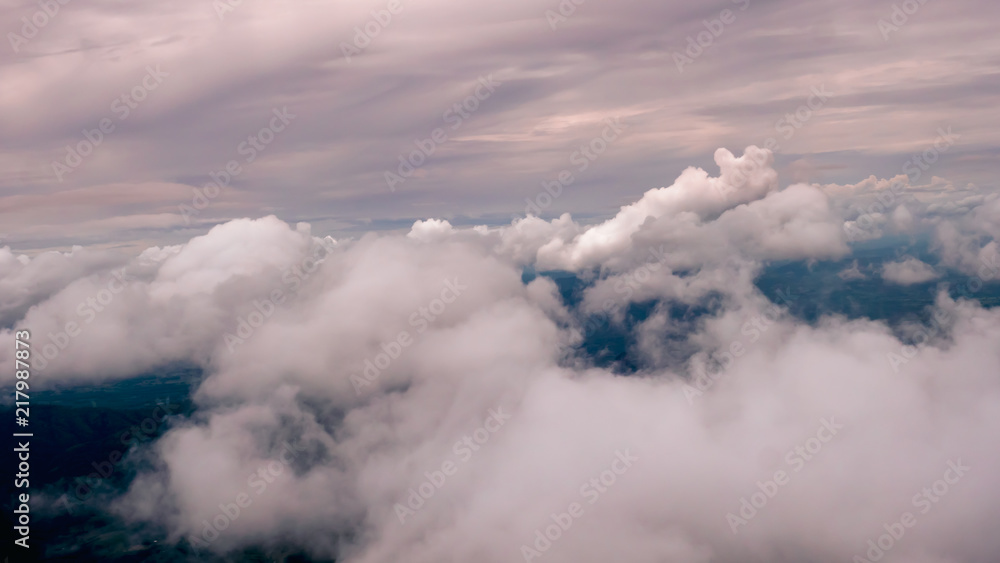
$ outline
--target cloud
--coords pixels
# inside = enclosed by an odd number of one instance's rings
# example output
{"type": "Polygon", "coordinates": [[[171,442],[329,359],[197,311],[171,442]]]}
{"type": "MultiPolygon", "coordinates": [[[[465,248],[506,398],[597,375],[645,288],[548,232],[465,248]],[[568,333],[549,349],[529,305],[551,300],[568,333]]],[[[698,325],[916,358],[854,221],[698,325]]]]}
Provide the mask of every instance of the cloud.
{"type": "Polygon", "coordinates": [[[846,281],[860,280],[868,278],[868,276],[860,271],[858,260],[855,260],[850,267],[845,269],[838,273],[838,277],[846,281]]]}
{"type": "Polygon", "coordinates": [[[31,306],[58,294],[75,281],[124,263],[128,257],[106,251],[87,249],[77,246],[67,252],[44,252],[32,258],[22,254],[16,255],[8,245],[0,248],[0,327],[8,327],[23,317],[31,306]]]}
{"type": "MultiPolygon", "coordinates": [[[[751,145],[739,159],[723,148],[716,152],[716,162],[722,174],[712,178],[706,171],[693,167],[685,170],[671,186],[647,191],[637,202],[623,207],[613,218],[585,230],[568,231],[537,246],[537,262],[543,268],[582,271],[599,266],[619,269],[644,259],[650,247],[668,242],[672,248],[670,265],[687,268],[725,260],[734,253],[757,259],[784,259],[837,256],[847,252],[840,218],[831,209],[826,195],[816,187],[800,184],[779,191],[771,152],[751,145]]],[[[534,230],[541,237],[549,237],[569,219],[561,217],[548,228],[534,230]]],[[[527,224],[522,222],[517,232],[505,236],[522,238],[527,224]]]]}
{"type": "MultiPolygon", "coordinates": [[[[545,12],[558,7],[521,0],[474,10],[441,1],[402,5],[361,54],[346,59],[343,50],[388,2],[368,0],[337,8],[313,1],[289,10],[272,3],[243,4],[219,15],[218,4],[190,1],[122,9],[100,2],[83,11],[67,4],[25,45],[0,52],[0,81],[21,86],[0,96],[1,136],[8,149],[0,161],[0,223],[32,250],[73,244],[79,223],[93,242],[178,243],[230,219],[273,212],[287,222],[335,218],[341,237],[371,228],[392,229],[426,218],[422,206],[435,205],[436,215],[458,225],[461,218],[497,226],[565,167],[576,149],[600,133],[600,120],[621,116],[630,130],[569,188],[552,214],[603,215],[695,162],[709,167],[711,150],[777,141],[780,166],[806,158],[812,165],[795,181],[854,184],[874,170],[898,172],[908,159],[929,147],[937,127],[952,125],[963,139],[922,175],[954,178],[957,186],[991,184],[998,141],[980,111],[995,102],[997,86],[992,53],[998,41],[989,24],[976,16],[991,7],[982,0],[925,6],[886,42],[876,22],[892,16],[883,1],[869,0],[804,5],[787,0],[749,4],[724,2],[740,16],[681,74],[673,61],[719,12],[690,1],[661,6],[632,0],[611,6],[582,5],[554,31],[545,12]],[[197,231],[184,229],[177,208],[232,159],[243,159],[237,148],[266,124],[273,108],[285,106],[299,116],[241,175],[238,182],[198,217],[197,231]],[[491,73],[503,84],[422,167],[422,172],[392,194],[383,176],[398,165],[397,156],[447,124],[442,114],[474,89],[479,76],[491,73]],[[84,162],[59,181],[51,168],[108,117],[115,127],[84,162]],[[140,85],[150,65],[170,74],[123,118],[112,105],[140,85]],[[834,94],[824,107],[788,136],[789,119],[821,85],[834,94]],[[93,190],[101,208],[75,209],[45,203],[93,190]],[[984,48],[957,65],[946,54],[971,40],[984,48]],[[141,217],[165,213],[177,216],[136,229],[141,217]],[[108,200],[104,186],[117,186],[131,195],[108,200]],[[135,219],[118,224],[111,219],[130,215],[135,219]]],[[[4,8],[14,35],[39,8],[34,2],[11,2],[4,8]]]]}
{"type": "Polygon", "coordinates": [[[882,274],[883,279],[891,283],[902,285],[909,285],[926,282],[937,279],[941,276],[933,267],[913,257],[900,261],[887,263],[883,265],[882,274]]]}
{"type": "MultiPolygon", "coordinates": [[[[52,290],[23,297],[15,325],[31,329],[44,387],[120,378],[175,362],[194,363],[206,372],[194,395],[198,413],[173,425],[149,450],[128,491],[103,508],[131,522],[152,523],[167,531],[169,541],[199,543],[199,549],[221,553],[252,545],[291,543],[314,555],[352,562],[510,561],[545,545],[537,536],[577,502],[583,511],[544,551],[544,560],[744,561],[750,552],[774,562],[854,558],[908,510],[918,522],[891,551],[897,559],[946,557],[970,563],[1000,550],[1000,540],[977,524],[1000,517],[995,437],[1000,428],[997,340],[1000,312],[941,294],[934,307],[936,325],[904,327],[905,340],[883,322],[826,316],[810,324],[787,313],[788,302],[771,303],[754,284],[765,262],[785,260],[821,261],[850,255],[838,202],[825,188],[804,183],[780,189],[770,152],[750,146],[741,157],[717,151],[720,177],[689,167],[668,187],[653,189],[602,223],[583,225],[567,214],[549,221],[529,216],[507,226],[462,228],[440,218],[417,222],[407,233],[369,234],[355,240],[319,237],[311,225],[269,217],[229,221],[180,245],[152,247],[132,259],[98,268],[86,252],[20,258],[0,252],[1,282],[21,291],[46,271],[63,272],[52,290]],[[578,349],[589,316],[606,312],[612,324],[630,304],[653,303],[648,315],[629,331],[639,369],[628,376],[597,366],[578,349]],[[559,285],[544,277],[525,284],[525,267],[575,270],[583,284],[578,306],[563,299],[559,285]],[[946,502],[912,500],[941,478],[955,460],[972,468],[949,488],[946,502]],[[497,409],[510,415],[501,428],[480,431],[497,409]],[[701,305],[705,313],[681,319],[672,306],[701,305]]],[[[990,247],[966,233],[989,208],[960,217],[952,231],[955,249],[990,247]]],[[[930,266],[914,259],[887,265],[882,275],[898,280],[930,266]]]]}

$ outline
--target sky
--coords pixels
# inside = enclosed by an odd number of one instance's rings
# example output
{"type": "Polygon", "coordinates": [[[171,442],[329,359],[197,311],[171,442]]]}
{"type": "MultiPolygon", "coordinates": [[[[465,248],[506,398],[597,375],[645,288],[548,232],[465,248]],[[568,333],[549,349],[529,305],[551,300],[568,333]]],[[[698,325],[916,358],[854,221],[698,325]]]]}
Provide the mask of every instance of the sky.
{"type": "MultiPolygon", "coordinates": [[[[157,4],[3,4],[9,50],[0,49],[0,136],[0,341],[31,332],[32,392],[122,380],[177,365],[198,367],[192,415],[169,417],[162,436],[128,452],[122,463],[134,477],[123,491],[96,487],[81,502],[145,538],[223,555],[251,547],[293,546],[316,558],[354,563],[495,562],[776,563],[821,562],[994,563],[998,555],[1000,391],[1000,311],[984,299],[1000,292],[1000,194],[997,179],[997,39],[986,2],[598,2],[278,4],[263,0],[157,4]],[[826,314],[807,320],[790,312],[805,298],[805,278],[790,276],[772,300],[756,285],[768,266],[791,262],[813,281],[820,262],[845,265],[830,281],[872,310],[903,287],[933,304],[899,320],[826,314]],[[600,363],[584,346],[597,324],[626,334],[631,368],[600,363]],[[551,277],[530,272],[557,272],[580,281],[577,299],[567,299],[551,277]]],[[[44,490],[31,497],[49,514],[64,491],[44,490]]],[[[14,363],[15,349],[2,346],[0,366],[14,363]]]]}
{"type": "Polygon", "coordinates": [[[0,137],[0,238],[23,252],[96,244],[138,250],[154,244],[181,242],[229,219],[273,214],[286,221],[306,221],[335,238],[409,227],[415,220],[436,217],[463,225],[500,225],[522,216],[543,185],[568,169],[574,179],[557,201],[536,213],[551,218],[566,212],[589,223],[607,218],[649,189],[666,186],[687,166],[713,167],[712,154],[721,146],[737,154],[772,137],[781,182],[849,183],[898,175],[906,160],[930,147],[942,127],[961,136],[931,171],[957,188],[996,188],[998,57],[989,3],[969,1],[906,4],[879,1],[793,2],[753,0],[734,2],[490,2],[434,2],[349,2],[185,1],[149,5],[104,1],[60,4],[51,18],[35,2],[4,2],[0,9],[7,44],[0,52],[0,137]],[[196,192],[234,160],[241,171],[201,210],[196,192]],[[622,131],[592,159],[578,153],[603,133],[608,120],[619,120],[622,131]],[[419,145],[434,150],[399,183],[386,180],[419,145]],[[279,123],[252,146],[249,140],[271,126],[274,111],[287,112],[279,123]],[[69,154],[82,143],[84,157],[69,154]]]}

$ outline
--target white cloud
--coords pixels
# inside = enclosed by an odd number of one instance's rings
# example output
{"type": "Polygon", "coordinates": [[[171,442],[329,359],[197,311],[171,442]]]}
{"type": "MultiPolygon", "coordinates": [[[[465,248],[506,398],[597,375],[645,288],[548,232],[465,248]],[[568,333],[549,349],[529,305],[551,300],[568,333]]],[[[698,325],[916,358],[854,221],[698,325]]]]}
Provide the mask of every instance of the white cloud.
{"type": "Polygon", "coordinates": [[[846,281],[860,280],[867,279],[867,275],[860,271],[858,260],[855,260],[850,267],[846,268],[837,274],[842,279],[846,281]]]}
{"type": "Polygon", "coordinates": [[[892,262],[884,264],[882,271],[882,278],[889,282],[901,285],[910,285],[934,280],[939,278],[942,275],[931,266],[915,258],[910,257],[897,262],[892,262]]]}
{"type": "MultiPolygon", "coordinates": [[[[196,393],[198,415],[170,430],[150,452],[156,460],[111,507],[127,519],[162,524],[174,541],[197,536],[242,493],[253,499],[210,545],[218,551],[283,539],[320,556],[355,562],[513,561],[555,514],[580,501],[585,511],[545,554],[545,561],[745,561],[747,552],[768,554],[768,561],[833,558],[849,561],[904,510],[914,510],[911,497],[939,477],[950,459],[962,459],[974,468],[892,553],[895,558],[949,556],[963,563],[1000,551],[1000,540],[979,525],[1000,517],[995,437],[1000,428],[1000,360],[996,353],[1000,312],[941,297],[934,309],[950,320],[910,346],[879,321],[826,318],[809,325],[767,301],[753,285],[764,261],[838,259],[847,253],[840,215],[822,188],[801,183],[779,190],[772,168],[758,168],[732,202],[713,189],[722,180],[690,168],[670,187],[654,190],[604,223],[583,227],[566,214],[552,222],[530,217],[502,229],[456,228],[442,219],[417,222],[408,234],[368,235],[353,241],[319,239],[306,224],[291,226],[273,217],[231,221],[178,247],[151,248],[123,266],[132,278],[120,291],[108,270],[90,270],[46,295],[34,297],[17,325],[31,328],[36,347],[62,348],[48,361],[42,381],[68,383],[126,376],[174,361],[194,362],[207,372],[196,393]],[[633,333],[642,369],[628,377],[595,367],[574,352],[580,338],[579,313],[662,299],[633,333]],[[589,282],[579,311],[568,310],[552,280],[521,281],[523,265],[575,269],[589,282]],[[735,535],[726,517],[781,469],[791,478],[735,535]],[[639,459],[592,505],[581,491],[624,449],[639,459]],[[460,467],[401,525],[396,508],[449,460],[460,467]],[[455,446],[498,407],[512,417],[466,458],[455,446]],[[809,458],[797,452],[832,417],[844,427],[809,458]],[[702,317],[685,321],[672,316],[669,305],[700,302],[715,295],[715,306],[702,317]],[[692,378],[718,362],[726,367],[706,385],[692,378]],[[57,346],[69,321],[77,323],[80,333],[57,346]]],[[[25,266],[8,252],[0,255],[1,283],[25,288],[36,257],[25,266]]],[[[930,267],[913,259],[886,266],[884,276],[898,279],[930,267]]],[[[719,152],[723,180],[738,160],[719,152]]],[[[11,362],[10,350],[0,350],[0,362],[11,362]]]]}

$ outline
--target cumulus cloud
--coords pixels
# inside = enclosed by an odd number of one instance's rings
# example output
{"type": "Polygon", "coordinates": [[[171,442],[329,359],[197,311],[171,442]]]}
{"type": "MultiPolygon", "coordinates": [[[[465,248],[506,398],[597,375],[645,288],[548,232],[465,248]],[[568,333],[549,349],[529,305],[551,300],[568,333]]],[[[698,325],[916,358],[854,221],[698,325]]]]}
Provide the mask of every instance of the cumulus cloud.
{"type": "Polygon", "coordinates": [[[529,248],[537,248],[537,263],[540,268],[584,271],[595,268],[626,270],[646,261],[650,248],[666,244],[671,250],[660,259],[672,267],[688,269],[726,261],[737,255],[759,260],[832,257],[846,254],[848,250],[840,216],[834,212],[826,195],[815,186],[800,183],[779,191],[771,152],[751,145],[739,159],[723,148],[714,155],[721,174],[716,178],[699,168],[687,168],[671,186],[647,191],[637,202],[623,207],[613,218],[587,229],[567,229],[571,220],[567,214],[545,225],[531,218],[516,224],[518,229],[505,233],[505,238],[522,241],[529,229],[539,240],[529,248]]]}
{"type": "Polygon", "coordinates": [[[32,258],[22,254],[16,256],[9,246],[0,247],[0,326],[9,327],[14,321],[23,317],[30,306],[47,299],[59,293],[75,281],[105,271],[110,267],[123,264],[128,257],[106,251],[86,249],[78,246],[67,252],[50,251],[41,253],[32,258]]]}
{"type": "MultiPolygon", "coordinates": [[[[690,167],[670,186],[652,190],[605,222],[586,227],[567,214],[550,221],[528,216],[502,228],[458,228],[443,220],[418,221],[406,234],[370,234],[353,241],[319,237],[307,223],[289,224],[274,217],[230,221],[181,245],[151,248],[129,261],[99,270],[91,263],[50,291],[21,298],[30,305],[15,324],[32,330],[45,363],[43,381],[70,383],[126,376],[172,362],[191,362],[206,370],[195,394],[197,413],[175,425],[146,452],[147,461],[127,491],[105,508],[128,521],[156,523],[170,539],[220,553],[250,545],[293,543],[314,555],[357,563],[519,560],[535,549],[548,561],[753,561],[852,560],[909,510],[917,521],[884,560],[982,562],[1000,551],[1000,540],[980,523],[1000,518],[999,456],[994,445],[999,426],[1000,312],[940,295],[931,327],[911,327],[903,341],[883,322],[828,317],[809,324],[788,314],[787,305],[802,297],[793,286],[774,304],[753,283],[768,260],[837,260],[849,254],[840,206],[825,187],[799,183],[780,189],[770,152],[750,146],[741,157],[717,151],[718,177],[690,167]],[[647,302],[657,303],[631,333],[642,361],[636,373],[625,375],[595,365],[578,351],[587,318],[647,302]],[[550,278],[524,282],[524,268],[571,270],[587,283],[578,305],[570,305],[550,278]],[[670,308],[693,303],[706,309],[698,318],[680,318],[670,308]],[[538,540],[567,518],[558,539],[538,540]],[[932,488],[951,470],[947,493],[932,488]],[[939,500],[914,501],[929,487],[939,500]],[[957,481],[950,463],[969,467],[957,481]]],[[[1,282],[22,287],[35,260],[0,254],[1,282]]],[[[901,283],[931,266],[912,259],[886,266],[882,276],[901,283]]]]}
{"type": "MultiPolygon", "coordinates": [[[[742,157],[736,158],[725,148],[715,152],[715,161],[722,173],[717,177],[710,177],[705,170],[691,167],[685,170],[671,186],[648,191],[637,202],[623,207],[615,217],[581,233],[571,241],[553,241],[539,249],[540,266],[573,270],[590,268],[610,260],[612,256],[627,250],[631,245],[631,239],[647,227],[647,222],[680,220],[699,226],[702,221],[711,221],[725,211],[745,203],[758,200],[777,189],[777,176],[772,167],[773,157],[770,151],[751,146],[742,157]]],[[[743,221],[761,220],[761,213],[757,213],[743,221]]],[[[733,220],[736,229],[742,221],[733,220]]]]}
{"type": "Polygon", "coordinates": [[[837,274],[842,279],[847,281],[867,279],[867,275],[860,271],[859,263],[856,259],[850,267],[846,268],[837,274]]]}
{"type": "Polygon", "coordinates": [[[942,275],[934,269],[934,268],[918,259],[910,257],[903,260],[884,264],[882,271],[882,278],[888,282],[903,285],[909,285],[926,282],[937,279],[942,275]]]}

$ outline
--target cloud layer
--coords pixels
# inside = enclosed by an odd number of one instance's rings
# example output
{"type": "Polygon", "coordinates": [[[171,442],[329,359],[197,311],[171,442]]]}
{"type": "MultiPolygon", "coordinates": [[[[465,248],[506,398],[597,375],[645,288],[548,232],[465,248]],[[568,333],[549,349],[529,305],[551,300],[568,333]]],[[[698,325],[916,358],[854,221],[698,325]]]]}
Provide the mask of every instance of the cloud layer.
{"type": "MultiPolygon", "coordinates": [[[[213,552],[290,541],[314,554],[356,562],[506,561],[542,559],[546,561],[753,561],[850,560],[883,543],[884,561],[985,562],[1000,552],[1000,541],[984,523],[1000,518],[999,455],[993,445],[1000,426],[1000,311],[940,294],[929,326],[908,326],[900,336],[882,322],[829,317],[807,324],[760,294],[753,282],[765,261],[838,259],[847,256],[859,209],[884,180],[860,187],[796,183],[781,190],[771,151],[750,146],[740,158],[723,149],[714,153],[720,176],[689,167],[669,186],[649,191],[605,222],[587,226],[566,215],[547,221],[530,215],[503,227],[457,227],[440,218],[417,222],[407,234],[370,234],[355,240],[321,237],[306,223],[289,224],[272,216],[226,222],[178,246],[152,247],[130,259],[86,250],[29,257],[0,252],[0,280],[17,298],[4,308],[8,324],[31,328],[46,380],[66,385],[129,375],[173,362],[194,362],[207,372],[194,397],[199,408],[144,452],[151,463],[107,509],[126,519],[163,525],[173,541],[188,541],[213,552]],[[658,303],[633,332],[644,364],[628,377],[596,366],[577,351],[588,314],[620,315],[626,305],[653,301],[658,303]],[[544,276],[524,283],[525,266],[572,271],[589,283],[578,306],[564,302],[555,283],[544,276]],[[670,314],[671,303],[710,303],[708,314],[686,325],[670,314]],[[879,537],[900,528],[906,537],[890,542],[879,537]]],[[[881,228],[931,232],[941,267],[974,276],[990,256],[996,199],[987,195],[964,214],[944,213],[916,203],[883,205],[881,228]]],[[[885,266],[883,276],[900,280],[923,267],[911,260],[885,266]]]]}
{"type": "Polygon", "coordinates": [[[32,251],[84,243],[126,242],[136,247],[185,241],[228,219],[271,213],[288,222],[308,221],[339,238],[370,230],[395,230],[433,213],[456,224],[504,224],[546,183],[568,169],[575,181],[545,214],[602,217],[694,163],[707,168],[716,147],[764,146],[778,153],[777,165],[789,182],[854,183],[872,173],[888,179],[934,144],[939,130],[951,128],[961,139],[912,170],[949,179],[957,186],[996,187],[997,128],[988,109],[997,106],[997,37],[986,17],[993,5],[983,0],[921,3],[916,13],[895,15],[893,2],[874,0],[840,2],[746,1],[656,3],[647,1],[585,2],[554,23],[546,12],[568,10],[557,2],[511,1],[470,6],[448,1],[421,2],[370,0],[341,5],[312,1],[295,4],[182,1],[124,9],[115,2],[59,3],[58,12],[48,18],[36,2],[13,0],[0,7],[6,42],[0,50],[0,82],[18,85],[0,95],[0,222],[4,238],[32,251]],[[393,192],[384,177],[422,144],[434,152],[393,192]],[[182,213],[233,161],[240,172],[195,216],[182,213]],[[581,156],[613,118],[620,118],[625,132],[595,158],[581,156]],[[465,103],[490,75],[499,84],[487,99],[465,103]],[[296,116],[287,124],[272,121],[276,109],[296,116]],[[440,128],[448,140],[428,144],[440,128]],[[732,23],[720,24],[723,10],[731,10],[732,23]],[[693,59],[678,70],[677,56],[693,59]],[[24,22],[46,22],[37,30],[24,22]]]}

